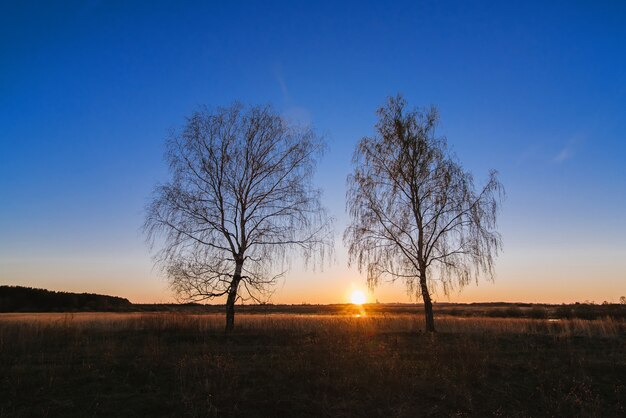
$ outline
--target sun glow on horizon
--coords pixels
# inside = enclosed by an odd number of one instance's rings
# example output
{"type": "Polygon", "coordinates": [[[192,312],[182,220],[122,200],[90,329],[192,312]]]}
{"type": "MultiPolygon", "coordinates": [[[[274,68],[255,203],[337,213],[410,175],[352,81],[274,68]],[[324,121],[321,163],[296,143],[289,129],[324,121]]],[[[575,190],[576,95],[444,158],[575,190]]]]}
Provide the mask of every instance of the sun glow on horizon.
{"type": "Polygon", "coordinates": [[[350,298],[350,300],[352,304],[357,305],[361,305],[365,303],[366,301],[366,296],[364,292],[360,290],[355,290],[351,293],[350,298]]]}

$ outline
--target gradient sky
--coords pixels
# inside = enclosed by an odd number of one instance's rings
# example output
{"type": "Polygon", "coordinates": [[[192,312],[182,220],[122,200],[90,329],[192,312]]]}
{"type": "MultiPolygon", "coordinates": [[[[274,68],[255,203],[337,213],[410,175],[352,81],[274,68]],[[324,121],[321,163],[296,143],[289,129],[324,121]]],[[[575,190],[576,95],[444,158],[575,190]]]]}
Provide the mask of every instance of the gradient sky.
{"type": "MultiPolygon", "coordinates": [[[[225,105],[235,100],[255,104],[271,103],[290,120],[312,123],[331,145],[316,177],[328,209],[336,219],[336,261],[322,272],[303,272],[296,259],[288,277],[275,289],[274,303],[312,303],[343,302],[351,288],[365,288],[365,278],[346,266],[346,253],[340,238],[347,221],[344,209],[345,180],[356,140],[372,133],[376,110],[388,96],[401,91],[411,106],[438,105],[443,120],[440,129],[465,167],[473,172],[479,185],[491,167],[499,170],[508,195],[498,222],[504,243],[494,283],[483,281],[449,297],[434,295],[437,301],[530,301],[535,302],[616,301],[626,293],[626,1],[511,2],[462,1],[354,2],[228,2],[2,1],[0,11],[0,283],[123,296],[135,302],[171,301],[165,280],[155,271],[140,228],[153,185],[168,178],[163,158],[165,135],[200,105],[225,105]]],[[[368,297],[384,302],[409,301],[402,283],[382,286],[368,297]]]]}

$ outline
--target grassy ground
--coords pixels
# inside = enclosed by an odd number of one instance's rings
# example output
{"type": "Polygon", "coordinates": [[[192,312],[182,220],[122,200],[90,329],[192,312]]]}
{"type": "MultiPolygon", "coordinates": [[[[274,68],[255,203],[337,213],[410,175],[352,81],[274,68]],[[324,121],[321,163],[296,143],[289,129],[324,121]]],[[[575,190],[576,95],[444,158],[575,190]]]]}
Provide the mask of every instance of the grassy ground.
{"type": "Polygon", "coordinates": [[[347,310],[344,315],[246,314],[237,316],[237,331],[230,337],[223,336],[223,316],[214,314],[154,313],[0,314],[0,417],[129,417],[294,416],[313,417],[384,416],[388,417],[441,416],[624,416],[626,412],[626,324],[622,319],[564,320],[438,316],[438,334],[422,334],[422,318],[415,315],[378,313],[357,317],[347,310]]]}

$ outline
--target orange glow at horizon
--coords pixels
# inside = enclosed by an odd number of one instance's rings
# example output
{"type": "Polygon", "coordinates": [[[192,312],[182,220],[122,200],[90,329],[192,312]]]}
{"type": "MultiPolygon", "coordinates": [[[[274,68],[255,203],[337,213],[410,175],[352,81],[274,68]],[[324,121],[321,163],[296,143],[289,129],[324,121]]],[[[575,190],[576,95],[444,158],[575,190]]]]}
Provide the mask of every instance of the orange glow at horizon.
{"type": "MultiPolygon", "coordinates": [[[[626,282],[623,275],[626,270],[626,258],[622,257],[626,247],[616,247],[596,256],[592,264],[582,254],[582,250],[575,251],[559,248],[514,249],[499,257],[495,282],[482,279],[463,288],[453,288],[448,295],[434,288],[432,297],[435,302],[469,303],[480,302],[574,303],[583,301],[618,303],[620,297],[626,295],[626,282]]],[[[0,259],[0,272],[2,284],[27,286],[58,291],[97,293],[127,298],[134,303],[175,303],[176,299],[165,278],[155,268],[142,249],[128,255],[89,253],[68,257],[53,253],[46,258],[44,253],[23,258],[7,257],[5,252],[0,259]]],[[[363,290],[367,302],[394,303],[420,303],[419,299],[409,294],[403,282],[382,282],[374,288],[366,291],[366,279],[355,270],[348,267],[343,255],[339,254],[337,263],[321,271],[310,271],[296,263],[285,278],[278,283],[269,302],[276,304],[328,304],[352,302],[351,295],[354,290],[363,290]]],[[[218,298],[204,302],[211,304],[221,304],[226,301],[218,298]]]]}

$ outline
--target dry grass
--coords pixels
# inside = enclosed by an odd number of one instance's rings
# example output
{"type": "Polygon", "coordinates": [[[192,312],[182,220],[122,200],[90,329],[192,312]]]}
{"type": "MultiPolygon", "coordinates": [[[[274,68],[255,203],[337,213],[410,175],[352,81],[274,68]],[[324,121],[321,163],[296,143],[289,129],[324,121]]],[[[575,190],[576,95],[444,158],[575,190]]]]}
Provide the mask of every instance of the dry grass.
{"type": "Polygon", "coordinates": [[[71,314],[0,314],[0,417],[70,416],[389,416],[622,416],[626,391],[626,322],[614,319],[590,320],[559,320],[437,317],[438,334],[422,334],[422,318],[414,315],[269,315],[245,314],[237,316],[237,331],[230,337],[223,336],[223,316],[215,314],[197,315],[181,313],[79,313],[71,314]]]}

